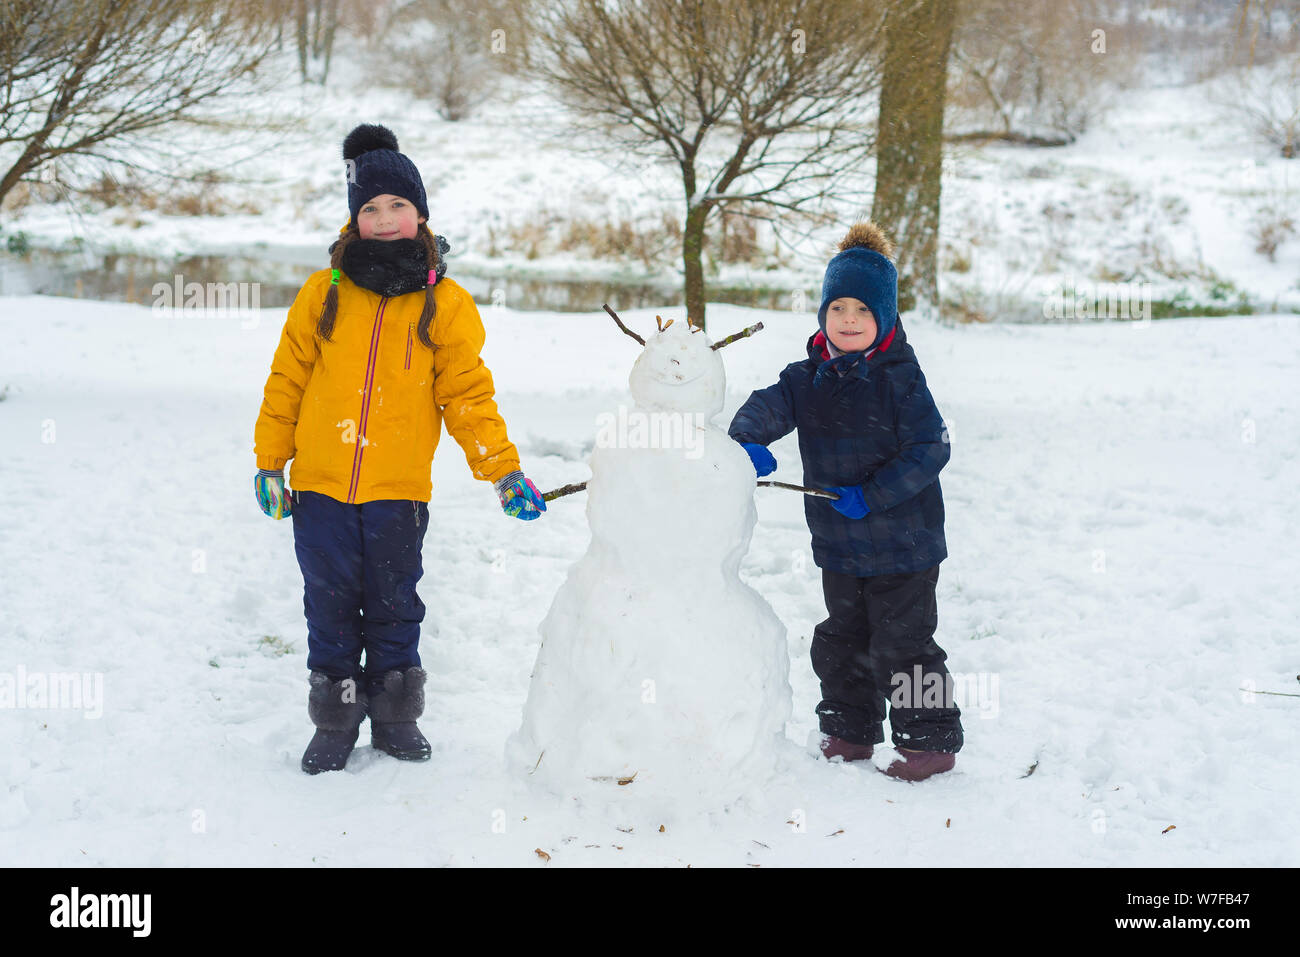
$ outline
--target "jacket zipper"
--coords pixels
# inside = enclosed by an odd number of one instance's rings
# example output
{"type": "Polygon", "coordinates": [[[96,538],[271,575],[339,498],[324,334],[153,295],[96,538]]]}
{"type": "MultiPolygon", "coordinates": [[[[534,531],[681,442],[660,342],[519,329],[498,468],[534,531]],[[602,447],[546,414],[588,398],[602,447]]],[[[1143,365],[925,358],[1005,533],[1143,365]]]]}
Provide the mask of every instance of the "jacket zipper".
{"type": "Polygon", "coordinates": [[[367,370],[363,392],[363,402],[358,429],[351,480],[346,503],[354,504],[359,482],[361,463],[364,451],[366,431],[373,383],[383,315],[388,297],[381,297],[381,301],[376,315],[369,352],[367,370]]]}
{"type": "Polygon", "coordinates": [[[406,350],[405,369],[409,371],[412,351],[414,327],[415,323],[411,322],[408,327],[408,337],[406,350]]]}

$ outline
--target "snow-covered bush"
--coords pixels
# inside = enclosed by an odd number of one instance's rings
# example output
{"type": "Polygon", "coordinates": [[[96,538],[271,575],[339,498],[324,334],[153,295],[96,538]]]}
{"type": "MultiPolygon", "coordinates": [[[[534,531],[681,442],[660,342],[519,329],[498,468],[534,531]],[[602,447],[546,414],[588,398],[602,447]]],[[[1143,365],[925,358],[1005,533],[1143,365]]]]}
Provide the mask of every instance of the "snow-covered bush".
{"type": "Polygon", "coordinates": [[[1256,137],[1276,150],[1283,158],[1294,159],[1300,149],[1300,50],[1273,62],[1238,71],[1217,89],[1215,98],[1223,109],[1245,120],[1256,137]]]}
{"type": "Polygon", "coordinates": [[[1258,209],[1249,229],[1249,237],[1255,241],[1255,251],[1264,255],[1272,262],[1276,261],[1276,255],[1279,245],[1295,235],[1297,227],[1292,208],[1280,201],[1268,201],[1258,209]]]}

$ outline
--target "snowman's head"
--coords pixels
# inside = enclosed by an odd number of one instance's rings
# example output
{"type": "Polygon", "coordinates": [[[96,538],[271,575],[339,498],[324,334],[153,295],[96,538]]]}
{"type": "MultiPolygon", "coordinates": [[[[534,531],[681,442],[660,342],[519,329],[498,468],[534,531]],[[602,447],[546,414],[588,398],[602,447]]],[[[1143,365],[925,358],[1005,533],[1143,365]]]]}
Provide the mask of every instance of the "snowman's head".
{"type": "Polygon", "coordinates": [[[630,374],[629,385],[636,405],[648,409],[704,414],[707,420],[721,412],[725,395],[725,371],[720,358],[704,331],[684,323],[672,323],[647,341],[630,374]]]}

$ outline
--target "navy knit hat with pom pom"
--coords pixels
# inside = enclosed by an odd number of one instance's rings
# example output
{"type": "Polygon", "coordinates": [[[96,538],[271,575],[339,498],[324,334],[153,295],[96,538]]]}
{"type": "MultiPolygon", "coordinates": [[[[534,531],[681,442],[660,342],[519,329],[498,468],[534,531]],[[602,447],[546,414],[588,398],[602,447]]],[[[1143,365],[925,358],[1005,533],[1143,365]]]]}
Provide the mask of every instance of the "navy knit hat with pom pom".
{"type": "Polygon", "coordinates": [[[343,157],[347,165],[348,202],[351,221],[355,226],[360,208],[376,196],[386,194],[400,196],[412,202],[419,214],[427,221],[429,217],[426,194],[420,173],[413,162],[398,150],[397,137],[383,125],[361,124],[346,136],[343,143],[343,157]]]}
{"type": "Polygon", "coordinates": [[[821,305],[818,314],[819,327],[825,334],[827,309],[832,301],[844,297],[853,297],[863,302],[871,309],[877,324],[877,336],[867,348],[874,348],[893,330],[897,319],[897,270],[890,258],[894,250],[893,244],[878,225],[868,221],[854,224],[839,245],[839,252],[829,263],[824,276],[821,305]]]}

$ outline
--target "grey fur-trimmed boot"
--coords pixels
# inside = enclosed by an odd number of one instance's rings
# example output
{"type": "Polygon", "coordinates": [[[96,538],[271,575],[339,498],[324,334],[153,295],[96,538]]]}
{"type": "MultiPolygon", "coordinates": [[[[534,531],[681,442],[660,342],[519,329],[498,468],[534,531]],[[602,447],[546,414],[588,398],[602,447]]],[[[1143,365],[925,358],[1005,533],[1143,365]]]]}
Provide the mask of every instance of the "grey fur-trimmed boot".
{"type": "Polygon", "coordinates": [[[416,725],[416,720],[422,715],[424,707],[424,686],[427,673],[416,665],[401,671],[393,670],[371,679],[369,709],[373,747],[401,760],[416,761],[428,760],[431,755],[431,747],[416,725]]]}
{"type": "Polygon", "coordinates": [[[308,714],[317,729],[302,758],[301,765],[303,771],[310,774],[343,769],[358,737],[359,727],[366,714],[368,703],[367,695],[356,680],[351,678],[334,680],[324,673],[312,671],[309,678],[308,714]]]}

